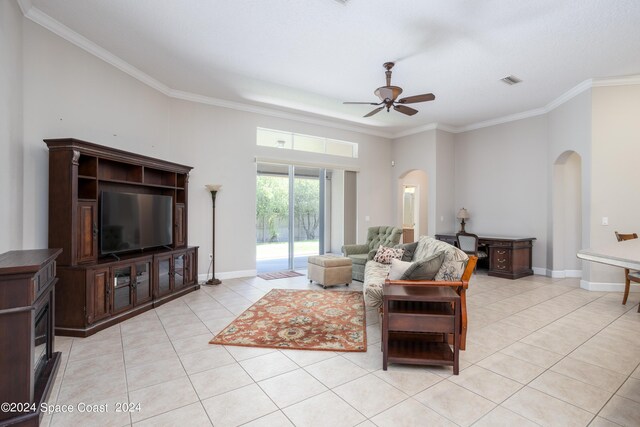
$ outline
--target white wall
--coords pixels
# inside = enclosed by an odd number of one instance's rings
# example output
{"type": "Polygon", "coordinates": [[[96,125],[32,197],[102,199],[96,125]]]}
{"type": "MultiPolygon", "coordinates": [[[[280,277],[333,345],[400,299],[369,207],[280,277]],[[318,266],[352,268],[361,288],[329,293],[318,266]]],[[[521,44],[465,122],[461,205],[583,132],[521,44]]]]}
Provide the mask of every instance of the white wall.
{"type": "Polygon", "coordinates": [[[331,241],[330,252],[340,255],[342,246],[344,245],[344,170],[335,170],[332,172],[331,187],[331,228],[330,230],[331,236],[330,243],[331,241]]]}
{"type": "Polygon", "coordinates": [[[0,95],[0,172],[0,198],[3,202],[0,208],[0,254],[9,250],[22,249],[22,174],[23,107],[22,76],[23,65],[22,54],[22,14],[16,2],[10,1],[0,1],[0,95]]]}
{"type": "Polygon", "coordinates": [[[165,96],[56,36],[40,26],[24,19],[24,198],[22,210],[24,225],[22,232],[24,248],[47,248],[48,212],[48,150],[42,139],[49,138],[72,137],[181,163],[189,163],[179,145],[172,146],[169,142],[169,102],[165,96]]]}
{"type": "Polygon", "coordinates": [[[416,225],[416,229],[414,229],[414,239],[417,240],[420,235],[427,235],[429,198],[428,189],[428,175],[423,170],[412,170],[398,180],[398,186],[397,217],[400,221],[399,226],[403,225],[404,211],[404,186],[415,186],[417,190],[415,196],[414,204],[418,207],[418,215],[414,218],[416,225]]]}
{"type": "Polygon", "coordinates": [[[576,255],[582,247],[582,165],[581,157],[574,151],[566,151],[553,166],[553,199],[553,220],[550,226],[553,230],[553,244],[551,245],[553,253],[552,276],[559,277],[576,276],[576,272],[581,272],[582,262],[576,255]]]}
{"type": "MultiPolygon", "coordinates": [[[[640,169],[636,164],[640,156],[640,84],[625,86],[599,87],[593,88],[592,109],[592,152],[591,215],[590,227],[591,235],[590,245],[595,248],[615,241],[614,230],[625,233],[640,232],[640,201],[637,190],[640,179],[640,169]],[[609,217],[609,226],[601,226],[602,217],[609,217]]],[[[593,263],[591,267],[590,281],[594,283],[623,283],[623,269],[593,263]]]]}
{"type": "Polygon", "coordinates": [[[455,135],[455,207],[466,207],[471,217],[467,222],[466,231],[483,235],[535,237],[533,248],[533,267],[547,269],[547,218],[549,169],[547,165],[547,120],[545,116],[539,116],[462,133],[455,135]]]}
{"type": "Polygon", "coordinates": [[[436,144],[436,131],[434,130],[394,139],[391,160],[395,161],[395,165],[391,171],[391,179],[393,186],[393,192],[392,196],[394,216],[389,225],[402,227],[402,179],[408,173],[414,170],[420,170],[426,174],[428,187],[425,192],[421,189],[420,197],[428,199],[426,216],[427,224],[422,224],[425,220],[421,220],[419,235],[435,235],[436,199],[436,171],[437,167],[436,144]]]}
{"type": "MultiPolygon", "coordinates": [[[[581,164],[581,208],[582,222],[581,243],[582,247],[590,247],[591,189],[591,165],[592,161],[591,140],[592,93],[590,89],[581,93],[548,113],[548,164],[553,165],[563,156],[573,151],[580,156],[581,164]]],[[[563,216],[564,196],[557,194],[563,188],[554,188],[551,180],[548,190],[549,207],[548,212],[549,226],[548,230],[547,261],[549,270],[561,271],[568,269],[563,265],[557,264],[560,260],[569,258],[565,255],[565,244],[562,238],[567,232],[564,228],[564,222],[558,219],[563,216]],[[557,257],[555,251],[559,252],[557,257]]],[[[582,267],[582,278],[587,281],[592,263],[579,263],[582,267]]]]}
{"type": "Polygon", "coordinates": [[[453,231],[457,231],[455,218],[457,211],[461,206],[456,209],[455,202],[455,171],[456,167],[455,148],[455,139],[453,134],[440,130],[436,130],[436,154],[437,158],[436,183],[436,201],[435,233],[445,233],[453,231]]]}
{"type": "Polygon", "coordinates": [[[200,247],[199,271],[205,274],[208,264],[208,254],[211,250],[211,197],[203,186],[210,183],[223,184],[216,202],[216,269],[224,277],[226,272],[250,272],[255,269],[255,218],[256,156],[293,162],[331,163],[358,170],[358,231],[360,241],[366,236],[365,214],[371,217],[371,224],[390,222],[392,217],[390,174],[391,143],[387,139],[321,126],[169,98],[33,23],[24,19],[24,130],[24,183],[25,197],[21,213],[24,217],[23,237],[25,247],[47,247],[47,206],[48,154],[43,138],[72,137],[193,166],[190,177],[189,212],[189,243],[200,247]],[[326,137],[359,143],[359,159],[349,159],[256,146],[256,130],[258,126],[326,137]]]}

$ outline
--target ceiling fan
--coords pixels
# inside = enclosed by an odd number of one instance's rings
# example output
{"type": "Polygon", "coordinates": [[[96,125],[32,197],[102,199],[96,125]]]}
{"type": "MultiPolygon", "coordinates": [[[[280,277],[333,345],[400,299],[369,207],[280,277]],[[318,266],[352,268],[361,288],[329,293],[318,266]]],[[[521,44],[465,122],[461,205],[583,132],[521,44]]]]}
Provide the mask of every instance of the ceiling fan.
{"type": "Polygon", "coordinates": [[[410,104],[435,100],[435,96],[431,93],[407,97],[396,100],[403,91],[400,87],[391,85],[391,78],[394,62],[387,62],[382,65],[387,71],[385,72],[386,78],[386,86],[379,87],[373,93],[380,98],[381,102],[377,103],[369,102],[343,102],[343,104],[350,104],[383,105],[368,113],[363,117],[370,117],[386,108],[389,113],[391,108],[397,111],[410,116],[415,115],[419,111],[403,104],[410,104]]]}

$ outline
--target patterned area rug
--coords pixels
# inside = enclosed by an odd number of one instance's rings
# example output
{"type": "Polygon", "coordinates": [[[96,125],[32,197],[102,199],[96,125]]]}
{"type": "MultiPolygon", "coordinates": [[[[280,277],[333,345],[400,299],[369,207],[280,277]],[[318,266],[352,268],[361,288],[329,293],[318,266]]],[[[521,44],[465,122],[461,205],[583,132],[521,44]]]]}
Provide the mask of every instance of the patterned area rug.
{"type": "Polygon", "coordinates": [[[362,292],[318,291],[273,289],[243,313],[211,340],[209,344],[218,344],[257,347],[354,352],[366,352],[366,329],[365,310],[362,292]]]}
{"type": "Polygon", "coordinates": [[[293,271],[281,271],[283,272],[263,273],[256,276],[259,277],[265,280],[270,280],[286,278],[292,277],[303,276],[303,274],[293,271]]]}

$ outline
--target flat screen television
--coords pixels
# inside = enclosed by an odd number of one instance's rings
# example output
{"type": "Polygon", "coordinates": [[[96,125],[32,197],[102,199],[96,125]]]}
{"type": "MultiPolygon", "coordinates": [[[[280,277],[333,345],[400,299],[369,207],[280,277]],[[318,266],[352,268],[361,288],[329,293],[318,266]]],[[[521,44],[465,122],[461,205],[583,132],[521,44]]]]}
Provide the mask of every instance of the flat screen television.
{"type": "Polygon", "coordinates": [[[171,196],[105,191],[101,191],[100,223],[100,252],[104,255],[145,249],[173,244],[173,201],[171,196]]]}

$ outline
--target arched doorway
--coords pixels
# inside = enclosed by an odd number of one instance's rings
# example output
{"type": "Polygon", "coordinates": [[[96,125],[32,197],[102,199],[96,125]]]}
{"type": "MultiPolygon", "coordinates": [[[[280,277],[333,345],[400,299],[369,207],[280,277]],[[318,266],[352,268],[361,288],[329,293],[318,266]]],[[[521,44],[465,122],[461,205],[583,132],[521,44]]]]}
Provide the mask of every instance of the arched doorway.
{"type": "Polygon", "coordinates": [[[405,243],[416,240],[419,236],[428,234],[428,177],[425,171],[413,169],[405,172],[399,177],[397,192],[398,196],[397,203],[397,211],[396,216],[403,227],[403,240],[405,243]]]}
{"type": "Polygon", "coordinates": [[[582,160],[580,155],[574,151],[565,151],[555,161],[553,167],[553,202],[553,220],[552,224],[553,232],[553,240],[552,251],[553,255],[552,270],[552,277],[581,277],[582,268],[581,261],[575,256],[582,245],[582,160]]]}

